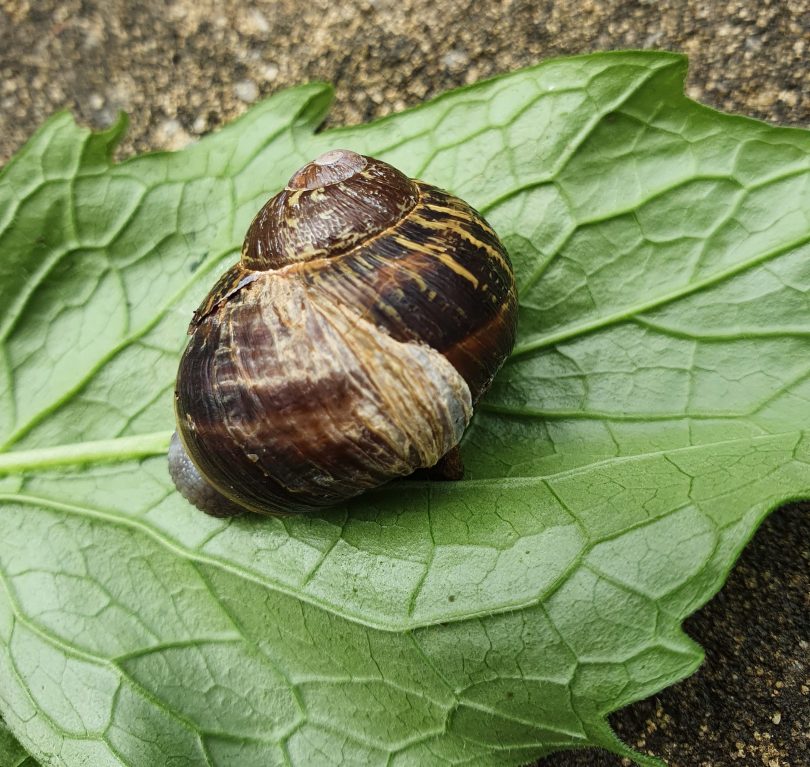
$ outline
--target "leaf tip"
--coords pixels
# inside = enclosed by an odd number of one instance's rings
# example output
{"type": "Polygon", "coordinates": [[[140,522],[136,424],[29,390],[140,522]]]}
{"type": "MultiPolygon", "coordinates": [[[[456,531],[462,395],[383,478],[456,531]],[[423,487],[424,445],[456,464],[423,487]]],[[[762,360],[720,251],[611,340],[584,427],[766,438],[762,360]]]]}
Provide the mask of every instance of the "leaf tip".
{"type": "Polygon", "coordinates": [[[625,744],[616,734],[605,719],[601,719],[598,724],[591,732],[590,736],[594,745],[618,756],[630,760],[638,767],[667,767],[666,763],[657,757],[642,753],[625,744]]]}

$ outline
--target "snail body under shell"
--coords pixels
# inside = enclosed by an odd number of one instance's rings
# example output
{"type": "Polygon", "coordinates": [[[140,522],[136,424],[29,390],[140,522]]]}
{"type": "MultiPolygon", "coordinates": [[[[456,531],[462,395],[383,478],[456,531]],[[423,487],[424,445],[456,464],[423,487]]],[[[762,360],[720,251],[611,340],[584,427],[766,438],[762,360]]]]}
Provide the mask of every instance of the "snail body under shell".
{"type": "Polygon", "coordinates": [[[247,232],[241,258],[219,280],[194,315],[178,373],[175,396],[177,431],[169,454],[170,471],[180,491],[203,510],[219,516],[247,510],[272,514],[308,511],[329,506],[436,463],[459,443],[476,404],[514,345],[517,303],[510,261],[492,229],[468,204],[432,186],[408,178],[388,164],[344,150],[335,150],[306,165],[258,213],[247,232]]]}

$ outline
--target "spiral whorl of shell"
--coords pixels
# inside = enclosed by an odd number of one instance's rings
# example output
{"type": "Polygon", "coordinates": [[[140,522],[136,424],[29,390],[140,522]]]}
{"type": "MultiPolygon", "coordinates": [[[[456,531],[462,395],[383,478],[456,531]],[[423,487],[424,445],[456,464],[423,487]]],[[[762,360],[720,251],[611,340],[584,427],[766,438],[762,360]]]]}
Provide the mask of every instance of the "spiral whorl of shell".
{"type": "Polygon", "coordinates": [[[491,228],[468,204],[432,186],[411,180],[388,164],[345,150],[327,152],[295,173],[285,188],[261,209],[247,232],[240,262],[226,272],[196,312],[189,330],[191,337],[177,374],[176,409],[179,436],[194,464],[219,492],[250,510],[271,513],[302,511],[333,504],[437,461],[460,441],[474,407],[515,343],[516,291],[509,259],[491,228]]]}

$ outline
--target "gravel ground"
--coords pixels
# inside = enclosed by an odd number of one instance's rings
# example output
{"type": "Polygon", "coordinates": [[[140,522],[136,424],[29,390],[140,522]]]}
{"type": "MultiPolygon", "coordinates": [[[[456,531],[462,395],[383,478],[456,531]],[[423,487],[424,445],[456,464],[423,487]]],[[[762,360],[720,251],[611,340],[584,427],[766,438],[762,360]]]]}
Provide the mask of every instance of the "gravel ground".
{"type": "MultiPolygon", "coordinates": [[[[705,648],[707,658],[695,675],[647,700],[628,707],[611,717],[611,723],[627,744],[664,758],[671,767],[807,767],[810,763],[810,673],[807,662],[810,639],[810,505],[788,507],[770,515],[744,551],[722,591],[705,607],[685,622],[685,631],[705,648]]],[[[582,751],[543,759],[537,767],[615,767],[624,762],[609,754],[582,751]]]]}
{"type": "Polygon", "coordinates": [[[807,0],[744,2],[627,1],[489,2],[418,0],[373,0],[348,2],[284,0],[250,3],[174,0],[129,3],[122,0],[0,0],[0,162],[5,161],[47,115],[65,105],[91,126],[106,127],[120,108],[133,118],[122,152],[178,147],[246,110],[248,104],[283,87],[315,79],[333,82],[338,96],[329,120],[334,124],[357,123],[418,103],[449,88],[531,64],[548,57],[612,48],[655,48],[685,51],[692,57],[688,94],[716,107],[787,124],[807,124],[810,113],[807,61],[810,50],[810,7],[807,0]]]}
{"type": "MultiPolygon", "coordinates": [[[[131,129],[118,154],[122,157],[137,151],[179,147],[247,110],[249,104],[281,88],[315,79],[331,81],[338,90],[330,124],[358,123],[420,102],[449,88],[528,65],[548,57],[614,48],[652,48],[685,51],[691,55],[688,95],[715,107],[789,125],[810,125],[810,3],[806,0],[739,2],[620,0],[477,2],[419,0],[216,2],[209,0],[172,0],[129,3],[119,0],[0,0],[0,164],[4,163],[49,113],[66,106],[95,129],[108,126],[120,108],[131,114],[131,129]]],[[[685,626],[707,650],[706,664],[691,679],[613,716],[613,725],[627,741],[665,757],[673,767],[806,767],[810,762],[810,681],[808,677],[810,566],[810,519],[804,507],[774,513],[748,547],[723,591],[685,626]]],[[[616,757],[588,753],[558,755],[542,762],[543,767],[618,765],[616,757]]]]}

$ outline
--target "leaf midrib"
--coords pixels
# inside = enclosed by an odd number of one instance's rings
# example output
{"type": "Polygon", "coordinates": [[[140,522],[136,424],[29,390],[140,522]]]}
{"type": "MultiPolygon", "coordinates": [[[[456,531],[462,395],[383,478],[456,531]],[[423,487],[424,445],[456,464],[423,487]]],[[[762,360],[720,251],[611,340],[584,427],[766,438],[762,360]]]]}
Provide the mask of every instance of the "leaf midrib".
{"type": "Polygon", "coordinates": [[[56,468],[60,466],[77,465],[96,462],[117,462],[167,453],[172,431],[161,431],[133,436],[94,441],[75,442],[50,447],[0,453],[0,475],[22,472],[28,470],[56,468]]]}

